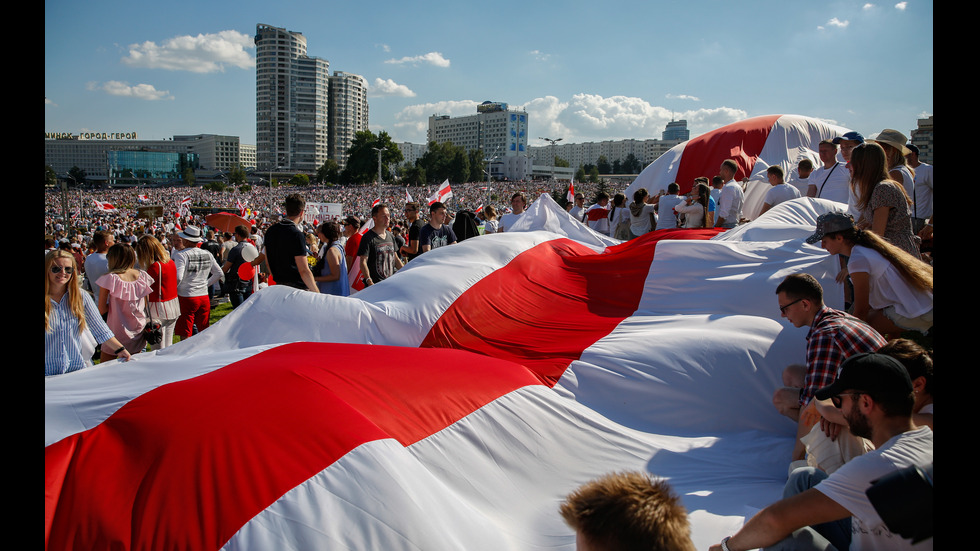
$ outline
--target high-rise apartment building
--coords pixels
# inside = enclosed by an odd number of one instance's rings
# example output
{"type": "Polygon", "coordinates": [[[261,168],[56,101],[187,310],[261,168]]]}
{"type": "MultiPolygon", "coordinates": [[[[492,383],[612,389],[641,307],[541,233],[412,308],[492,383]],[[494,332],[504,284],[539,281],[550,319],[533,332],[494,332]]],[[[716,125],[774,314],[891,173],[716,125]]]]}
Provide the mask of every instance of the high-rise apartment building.
{"type": "Polygon", "coordinates": [[[369,113],[367,95],[368,87],[366,79],[359,75],[340,71],[335,71],[333,75],[329,77],[329,120],[328,153],[329,157],[337,161],[341,168],[345,167],[348,150],[356,132],[368,129],[369,113]]]}
{"type": "Polygon", "coordinates": [[[346,160],[347,150],[355,132],[368,128],[367,83],[363,77],[339,71],[330,76],[328,60],[307,55],[307,40],[301,33],[259,23],[254,40],[256,45],[256,165],[259,170],[278,170],[313,173],[330,157],[343,166],[346,160]]]}

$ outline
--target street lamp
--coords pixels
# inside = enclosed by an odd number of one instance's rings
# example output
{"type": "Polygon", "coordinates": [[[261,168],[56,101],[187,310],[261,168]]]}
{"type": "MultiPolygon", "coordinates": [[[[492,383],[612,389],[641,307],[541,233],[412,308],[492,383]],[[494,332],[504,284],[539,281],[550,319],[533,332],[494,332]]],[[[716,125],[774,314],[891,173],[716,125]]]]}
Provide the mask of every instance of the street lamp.
{"type": "Polygon", "coordinates": [[[381,148],[373,147],[371,148],[378,152],[378,176],[377,180],[378,186],[378,197],[380,200],[381,194],[381,184],[382,180],[381,175],[381,162],[382,152],[387,150],[387,148],[381,148]]]}
{"type": "Polygon", "coordinates": [[[555,177],[554,179],[555,160],[554,147],[557,142],[562,141],[563,138],[554,139],[543,137],[538,138],[544,140],[551,144],[551,184],[554,185],[555,177]]]}

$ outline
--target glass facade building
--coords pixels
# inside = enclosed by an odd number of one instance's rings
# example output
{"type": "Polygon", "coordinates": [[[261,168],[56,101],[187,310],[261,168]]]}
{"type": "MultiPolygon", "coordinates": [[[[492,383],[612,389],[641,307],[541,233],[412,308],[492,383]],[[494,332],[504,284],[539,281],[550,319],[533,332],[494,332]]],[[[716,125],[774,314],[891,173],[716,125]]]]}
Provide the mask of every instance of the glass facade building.
{"type": "Polygon", "coordinates": [[[121,187],[152,184],[178,185],[184,183],[184,172],[189,168],[196,170],[199,166],[199,156],[195,153],[162,152],[156,151],[123,151],[116,150],[107,152],[109,171],[109,187],[121,187]]]}

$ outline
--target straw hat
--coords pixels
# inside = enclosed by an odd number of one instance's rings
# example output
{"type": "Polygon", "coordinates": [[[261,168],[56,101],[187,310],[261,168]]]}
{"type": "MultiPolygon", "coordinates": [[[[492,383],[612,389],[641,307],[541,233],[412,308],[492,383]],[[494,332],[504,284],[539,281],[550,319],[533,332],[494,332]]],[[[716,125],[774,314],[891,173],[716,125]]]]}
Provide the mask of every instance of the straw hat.
{"type": "Polygon", "coordinates": [[[869,139],[876,142],[889,144],[890,145],[901,151],[903,156],[908,154],[910,151],[906,146],[907,139],[905,135],[896,130],[890,129],[886,129],[870,137],[869,139]]]}

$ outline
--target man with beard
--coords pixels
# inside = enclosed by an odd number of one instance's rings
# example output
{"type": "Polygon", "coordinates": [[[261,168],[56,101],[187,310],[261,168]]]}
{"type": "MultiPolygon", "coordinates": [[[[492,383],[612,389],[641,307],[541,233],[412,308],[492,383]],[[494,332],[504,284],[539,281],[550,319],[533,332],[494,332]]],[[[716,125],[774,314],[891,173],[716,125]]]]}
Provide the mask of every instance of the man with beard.
{"type": "MultiPolygon", "coordinates": [[[[910,540],[890,531],[866,492],[875,482],[899,470],[914,467],[929,467],[933,462],[933,433],[927,426],[916,427],[912,420],[914,399],[912,382],[905,367],[896,359],[881,353],[863,353],[849,357],[841,366],[839,375],[834,383],[817,391],[814,396],[819,400],[829,400],[841,410],[852,432],[872,441],[876,449],[848,462],[829,476],[811,466],[798,469],[791,474],[786,486],[783,499],[765,508],[749,520],[737,533],[711,548],[715,550],[780,549],[824,549],[831,543],[835,549],[890,550],[915,549],[932,549],[931,538],[913,545],[910,540]]],[[[913,527],[901,526],[902,533],[906,534],[913,527]]],[[[910,500],[905,506],[915,506],[910,500]]]]}

